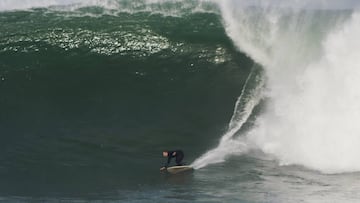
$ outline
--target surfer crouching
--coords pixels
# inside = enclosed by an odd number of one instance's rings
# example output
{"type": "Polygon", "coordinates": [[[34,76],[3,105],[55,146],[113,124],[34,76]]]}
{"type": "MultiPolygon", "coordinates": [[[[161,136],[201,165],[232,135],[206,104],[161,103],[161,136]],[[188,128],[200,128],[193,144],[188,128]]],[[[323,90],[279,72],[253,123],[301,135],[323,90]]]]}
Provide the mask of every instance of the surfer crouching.
{"type": "Polygon", "coordinates": [[[176,164],[177,166],[181,166],[183,165],[182,161],[184,157],[184,154],[182,150],[176,150],[172,151],[163,151],[163,157],[168,157],[168,159],[166,165],[159,170],[162,170],[168,167],[172,158],[175,157],[176,164]]]}

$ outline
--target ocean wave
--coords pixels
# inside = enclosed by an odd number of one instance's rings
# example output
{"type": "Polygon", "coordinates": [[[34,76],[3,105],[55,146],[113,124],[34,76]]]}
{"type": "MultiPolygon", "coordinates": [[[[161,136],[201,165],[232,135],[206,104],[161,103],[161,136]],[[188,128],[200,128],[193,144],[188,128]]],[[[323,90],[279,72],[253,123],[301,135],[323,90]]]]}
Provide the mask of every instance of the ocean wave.
{"type": "MultiPolygon", "coordinates": [[[[359,165],[355,157],[358,130],[353,122],[358,116],[351,112],[358,109],[356,82],[351,76],[356,72],[354,68],[357,64],[356,47],[351,47],[351,40],[356,41],[356,36],[349,33],[358,33],[358,16],[354,10],[348,9],[328,10],[320,4],[309,6],[302,3],[291,5],[285,3],[274,6],[261,1],[257,6],[245,1],[96,1],[38,1],[1,1],[0,6],[0,20],[3,30],[0,34],[0,69],[1,87],[5,96],[1,100],[8,115],[21,114],[30,117],[34,114],[47,121],[48,111],[41,111],[38,105],[44,103],[50,109],[60,105],[69,116],[73,112],[87,123],[97,122],[96,113],[88,109],[93,105],[105,112],[101,118],[113,118],[114,123],[141,115],[150,109],[143,107],[135,114],[119,107],[116,102],[124,102],[122,106],[137,106],[152,101],[154,106],[164,100],[156,100],[149,92],[178,104],[181,111],[174,110],[176,115],[186,113],[194,115],[208,100],[199,100],[189,111],[180,104],[183,98],[191,100],[194,95],[210,94],[209,86],[215,89],[229,83],[242,85],[228,92],[215,91],[221,108],[230,109],[234,106],[222,101],[222,97],[233,98],[233,93],[249,92],[245,100],[240,96],[227,132],[216,138],[220,140],[219,148],[215,148],[216,156],[203,156],[207,163],[198,163],[198,169],[212,163],[224,162],[228,156],[245,153],[250,146],[276,157],[283,164],[299,164],[313,169],[331,173],[340,172],[359,171],[359,165]],[[251,130],[237,134],[248,121],[257,105],[264,105],[265,110],[257,115],[251,130]],[[41,112],[12,112],[7,106],[16,104],[28,110],[28,104],[41,112]],[[250,69],[256,63],[265,71],[248,78],[250,69]],[[180,97],[171,88],[174,84],[185,97],[180,97]],[[57,84],[58,75],[67,78],[67,82],[57,84]],[[118,87],[124,93],[123,98],[115,93],[118,87]],[[94,87],[93,81],[97,81],[105,86],[94,87]],[[55,88],[61,96],[49,94],[55,88]],[[67,111],[62,103],[69,105],[73,111],[67,111]],[[341,79],[328,80],[334,74],[341,79]],[[345,160],[336,154],[346,155],[345,160]],[[335,100],[333,95],[343,95],[335,100]],[[234,75],[230,74],[235,70],[240,72],[234,75]],[[25,99],[23,104],[18,97],[25,99]],[[257,84],[248,86],[248,82],[257,84]],[[316,112],[316,119],[311,119],[316,112]],[[107,95],[101,92],[112,92],[107,95]],[[259,74],[264,78],[258,79],[259,74]],[[266,102],[260,103],[265,98],[266,102]]],[[[69,118],[60,111],[53,110],[59,119],[53,123],[60,123],[69,118]]],[[[212,124],[218,119],[212,114],[206,121],[212,124]]],[[[16,119],[9,121],[3,117],[4,121],[16,126],[16,119]]],[[[165,117],[170,108],[157,113],[165,117]]],[[[152,122],[153,111],[150,118],[144,118],[148,123],[152,122]]]]}

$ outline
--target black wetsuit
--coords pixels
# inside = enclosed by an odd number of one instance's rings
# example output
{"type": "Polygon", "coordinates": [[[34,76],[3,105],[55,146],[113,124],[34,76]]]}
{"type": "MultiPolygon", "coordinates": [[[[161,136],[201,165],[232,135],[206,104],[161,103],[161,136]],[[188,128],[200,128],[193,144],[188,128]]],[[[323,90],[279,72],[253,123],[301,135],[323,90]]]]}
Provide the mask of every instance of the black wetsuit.
{"type": "Polygon", "coordinates": [[[182,150],[175,150],[173,151],[168,151],[168,160],[166,165],[165,166],[165,167],[169,167],[167,166],[169,165],[172,158],[174,157],[176,158],[176,162],[177,166],[179,166],[183,165],[182,163],[183,157],[184,159],[184,154],[182,150]],[[175,156],[174,154],[175,152],[175,156]]]}

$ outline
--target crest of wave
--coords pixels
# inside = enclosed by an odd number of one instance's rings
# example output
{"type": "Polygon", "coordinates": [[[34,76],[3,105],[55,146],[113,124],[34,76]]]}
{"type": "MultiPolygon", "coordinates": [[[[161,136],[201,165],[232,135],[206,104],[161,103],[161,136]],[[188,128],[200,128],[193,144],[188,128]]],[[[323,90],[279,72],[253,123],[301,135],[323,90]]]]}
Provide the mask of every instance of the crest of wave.
{"type": "Polygon", "coordinates": [[[80,8],[96,6],[99,7],[117,12],[150,12],[159,13],[167,15],[174,15],[176,16],[183,13],[194,12],[214,12],[213,7],[208,5],[215,5],[211,3],[213,1],[203,0],[134,0],[2,0],[0,3],[0,11],[19,10],[23,10],[37,8],[51,8],[57,10],[73,11],[80,8]]]}
{"type": "Polygon", "coordinates": [[[35,8],[44,8],[52,6],[52,7],[61,6],[71,6],[68,8],[78,8],[84,6],[101,6],[107,8],[115,8],[117,5],[117,1],[111,0],[101,0],[103,1],[95,0],[3,0],[1,1],[0,2],[0,11],[9,10],[21,10],[35,8]]]}

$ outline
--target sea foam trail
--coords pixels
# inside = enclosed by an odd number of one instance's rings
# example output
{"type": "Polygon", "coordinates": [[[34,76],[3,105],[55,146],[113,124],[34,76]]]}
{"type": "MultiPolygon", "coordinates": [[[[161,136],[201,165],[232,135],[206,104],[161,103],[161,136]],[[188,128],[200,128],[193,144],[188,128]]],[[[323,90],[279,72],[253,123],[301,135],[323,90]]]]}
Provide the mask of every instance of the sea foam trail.
{"type": "Polygon", "coordinates": [[[245,137],[236,137],[237,132],[241,129],[250,116],[255,106],[259,103],[262,98],[262,94],[261,94],[264,84],[264,79],[261,74],[257,74],[255,66],[250,73],[245,83],[240,96],[238,98],[235,107],[233,115],[229,124],[228,130],[221,138],[217,147],[207,152],[197,159],[191,164],[195,169],[199,169],[211,164],[220,163],[225,161],[228,156],[236,154],[239,155],[243,154],[247,152],[248,148],[246,141],[243,138],[245,137]],[[256,87],[250,87],[249,83],[254,82],[256,87]]]}
{"type": "Polygon", "coordinates": [[[356,13],[352,14],[334,14],[335,11],[323,11],[323,14],[315,10],[308,11],[300,9],[284,9],[265,7],[261,9],[249,10],[234,9],[234,1],[223,1],[220,5],[226,31],[237,47],[263,66],[267,75],[268,101],[266,111],[258,117],[256,126],[247,136],[247,145],[255,146],[278,159],[281,164],[297,164],[326,173],[335,173],[360,171],[360,162],[358,158],[360,151],[360,126],[358,122],[360,118],[360,83],[358,79],[360,75],[360,39],[360,15],[356,13]]]}

